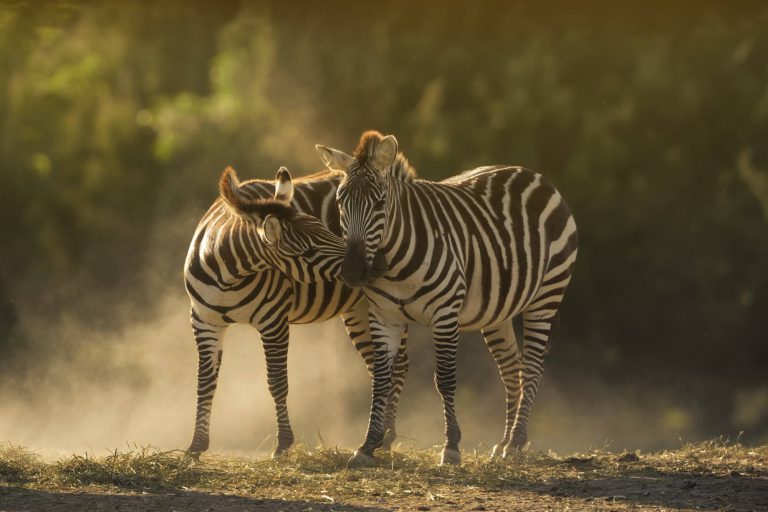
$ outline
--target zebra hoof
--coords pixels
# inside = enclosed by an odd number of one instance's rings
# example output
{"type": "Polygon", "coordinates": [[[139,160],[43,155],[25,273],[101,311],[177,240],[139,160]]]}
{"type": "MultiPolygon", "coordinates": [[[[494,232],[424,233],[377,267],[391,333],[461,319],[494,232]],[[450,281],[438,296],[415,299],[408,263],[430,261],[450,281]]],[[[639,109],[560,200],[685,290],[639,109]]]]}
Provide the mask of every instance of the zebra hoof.
{"type": "Polygon", "coordinates": [[[443,451],[441,459],[441,465],[446,465],[448,464],[453,465],[457,465],[461,463],[461,456],[459,451],[447,448],[446,447],[443,451]]]}
{"type": "Polygon", "coordinates": [[[519,444],[512,442],[505,447],[503,453],[502,457],[505,459],[509,458],[526,450],[529,444],[525,441],[519,444]]]}
{"type": "Polygon", "coordinates": [[[388,429],[385,434],[383,438],[382,445],[379,447],[384,450],[389,451],[392,449],[392,446],[397,437],[396,433],[393,429],[388,429]]]}
{"type": "Polygon", "coordinates": [[[365,453],[358,449],[349,460],[347,464],[347,468],[353,468],[368,467],[372,466],[377,465],[377,460],[372,456],[365,453]]]}
{"type": "Polygon", "coordinates": [[[528,441],[526,434],[520,434],[518,435],[513,435],[513,436],[510,442],[505,448],[505,452],[513,452],[523,451],[527,447],[528,441]]]}
{"type": "Polygon", "coordinates": [[[285,447],[277,446],[273,451],[271,454],[271,458],[274,460],[275,459],[281,458],[281,457],[290,447],[291,446],[285,447]]]}
{"type": "Polygon", "coordinates": [[[500,444],[496,444],[491,451],[490,460],[496,460],[500,458],[503,458],[504,447],[500,444]]]}
{"type": "Polygon", "coordinates": [[[193,463],[197,463],[200,461],[200,457],[202,452],[196,452],[198,451],[193,452],[188,450],[185,455],[185,457],[188,461],[193,463]]]}
{"type": "Polygon", "coordinates": [[[282,455],[293,446],[294,442],[294,437],[292,432],[287,433],[289,434],[278,435],[276,444],[271,455],[271,458],[274,459],[278,458],[282,455]]]}

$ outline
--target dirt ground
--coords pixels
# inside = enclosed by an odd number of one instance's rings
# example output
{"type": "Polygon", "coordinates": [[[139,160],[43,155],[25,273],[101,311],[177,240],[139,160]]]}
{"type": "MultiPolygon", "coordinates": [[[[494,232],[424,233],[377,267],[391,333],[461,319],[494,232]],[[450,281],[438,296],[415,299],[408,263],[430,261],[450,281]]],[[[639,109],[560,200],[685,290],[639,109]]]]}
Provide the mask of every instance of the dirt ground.
{"type": "Polygon", "coordinates": [[[427,511],[468,510],[483,511],[582,510],[627,511],[697,510],[768,511],[768,479],[744,477],[631,477],[626,478],[571,482],[508,491],[473,488],[441,489],[440,494],[393,496],[363,496],[338,502],[329,498],[321,500],[276,500],[261,496],[204,493],[191,491],[131,494],[120,494],[101,491],[45,491],[6,486],[0,490],[0,511],[71,510],[124,511],[234,511],[238,510],[303,511],[378,511],[412,510],[427,511]]]}
{"type": "Polygon", "coordinates": [[[404,510],[435,511],[460,510],[493,511],[630,511],[692,510],[768,511],[768,447],[750,448],[712,444],[691,445],[677,451],[648,454],[612,454],[603,452],[562,457],[539,454],[523,454],[510,461],[489,463],[484,457],[468,458],[460,468],[441,468],[436,465],[434,453],[415,452],[382,457],[381,467],[354,469],[344,467],[348,453],[333,451],[299,451],[279,462],[212,456],[195,465],[184,462],[182,456],[159,453],[117,454],[111,459],[90,459],[82,456],[47,464],[33,458],[0,456],[0,511],[75,510],[119,511],[233,511],[238,510],[305,511],[383,511],[404,510]]]}

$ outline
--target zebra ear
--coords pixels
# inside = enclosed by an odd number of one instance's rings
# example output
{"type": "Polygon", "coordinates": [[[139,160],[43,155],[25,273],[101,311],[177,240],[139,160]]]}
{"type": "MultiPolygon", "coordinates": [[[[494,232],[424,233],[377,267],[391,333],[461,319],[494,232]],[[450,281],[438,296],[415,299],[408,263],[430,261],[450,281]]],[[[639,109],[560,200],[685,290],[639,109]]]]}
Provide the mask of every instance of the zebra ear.
{"type": "Polygon", "coordinates": [[[273,246],[279,239],[281,235],[281,227],[280,222],[274,215],[268,214],[257,228],[257,231],[263,243],[269,246],[273,246]]]}
{"type": "Polygon", "coordinates": [[[281,166],[276,175],[275,184],[275,190],[274,199],[289,204],[292,200],[294,192],[292,183],[292,179],[290,174],[286,167],[281,166]]]}
{"type": "Polygon", "coordinates": [[[387,174],[397,155],[398,145],[396,138],[392,135],[387,136],[382,138],[375,147],[373,155],[373,166],[383,174],[387,174]]]}
{"type": "Polygon", "coordinates": [[[222,173],[219,182],[219,191],[221,196],[230,208],[236,213],[240,214],[249,200],[240,192],[240,183],[235,170],[231,167],[227,167],[222,173]]]}
{"type": "Polygon", "coordinates": [[[330,148],[317,144],[315,147],[327,168],[331,170],[346,172],[355,160],[354,157],[336,149],[330,148]]]}

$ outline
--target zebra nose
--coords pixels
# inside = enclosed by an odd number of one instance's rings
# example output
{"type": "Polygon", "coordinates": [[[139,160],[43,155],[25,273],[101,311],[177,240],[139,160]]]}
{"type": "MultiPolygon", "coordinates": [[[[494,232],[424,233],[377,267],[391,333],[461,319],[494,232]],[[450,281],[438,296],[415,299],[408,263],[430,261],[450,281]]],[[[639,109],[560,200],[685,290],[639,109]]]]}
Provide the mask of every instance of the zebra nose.
{"type": "Polygon", "coordinates": [[[367,277],[366,266],[365,249],[363,245],[358,243],[350,243],[347,247],[342,267],[342,278],[347,285],[352,286],[360,286],[365,283],[367,277]]]}

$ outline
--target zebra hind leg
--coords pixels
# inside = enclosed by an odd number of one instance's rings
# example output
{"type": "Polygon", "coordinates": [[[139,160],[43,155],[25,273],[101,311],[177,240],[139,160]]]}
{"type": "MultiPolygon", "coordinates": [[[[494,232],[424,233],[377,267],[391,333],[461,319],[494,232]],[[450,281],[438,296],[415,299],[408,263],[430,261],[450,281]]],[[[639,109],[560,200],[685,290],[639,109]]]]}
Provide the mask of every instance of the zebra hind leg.
{"type": "Polygon", "coordinates": [[[199,459],[201,453],[209,449],[209,434],[211,410],[223,354],[223,338],[226,331],[226,326],[219,326],[208,324],[202,321],[193,310],[192,315],[192,326],[198,352],[198,373],[196,418],[193,439],[187,451],[188,455],[195,459],[199,459]]]}
{"type": "Polygon", "coordinates": [[[534,399],[538,391],[543,371],[544,358],[548,350],[549,339],[553,320],[557,310],[546,309],[532,311],[528,310],[523,313],[523,319],[524,337],[522,355],[523,374],[522,395],[510,441],[504,451],[505,456],[512,451],[521,450],[528,443],[527,429],[530,412],[534,399]]]}
{"type": "Polygon", "coordinates": [[[276,322],[275,330],[264,330],[260,332],[264,349],[266,362],[268,386],[271,395],[275,403],[277,422],[277,443],[272,453],[272,458],[278,457],[294,444],[294,436],[290,424],[287,406],[288,385],[287,372],[287,359],[289,340],[289,322],[276,322]]]}
{"type": "Polygon", "coordinates": [[[381,448],[387,450],[391,450],[392,445],[397,438],[396,429],[396,415],[400,397],[409,367],[409,359],[406,346],[407,336],[407,328],[401,340],[401,341],[395,361],[392,380],[392,388],[388,397],[384,420],[384,436],[381,448]]]}
{"type": "Polygon", "coordinates": [[[512,431],[518,411],[522,390],[522,380],[521,375],[522,361],[512,322],[511,320],[496,328],[482,330],[486,344],[497,364],[505,388],[506,402],[506,411],[505,428],[503,438],[492,450],[491,458],[499,457],[504,455],[504,451],[512,438],[512,431]]]}

